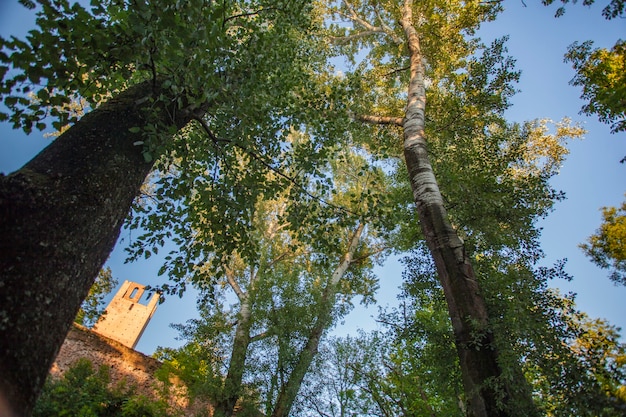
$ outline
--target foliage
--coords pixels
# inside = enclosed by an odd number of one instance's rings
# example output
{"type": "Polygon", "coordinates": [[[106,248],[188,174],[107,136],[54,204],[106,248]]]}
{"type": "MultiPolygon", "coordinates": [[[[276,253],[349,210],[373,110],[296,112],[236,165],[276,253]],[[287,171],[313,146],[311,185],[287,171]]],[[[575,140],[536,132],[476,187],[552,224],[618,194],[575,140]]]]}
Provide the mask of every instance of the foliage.
{"type": "MultiPolygon", "coordinates": [[[[155,192],[136,207],[128,226],[141,232],[129,249],[131,259],[151,257],[170,239],[175,245],[159,272],[171,276],[171,282],[162,288],[166,294],[183,294],[188,278],[200,267],[216,276],[222,275],[221,257],[235,252],[253,265],[256,261],[258,247],[253,234],[256,206],[259,201],[290,189],[294,200],[316,191],[307,187],[307,175],[316,173],[316,162],[325,158],[333,149],[341,113],[341,103],[333,102],[332,112],[339,117],[322,126],[320,120],[326,119],[331,107],[328,97],[336,94],[337,87],[325,84],[316,74],[319,58],[315,53],[315,24],[307,30],[292,30],[286,23],[290,18],[276,5],[259,14],[259,18],[279,13],[274,24],[257,22],[256,13],[251,13],[252,23],[260,25],[257,32],[250,31],[250,40],[226,29],[227,41],[235,44],[223,46],[225,51],[235,55],[226,59],[236,67],[220,69],[212,81],[220,95],[210,107],[207,116],[186,127],[177,140],[157,163],[157,171],[151,179],[155,192]],[[304,41],[304,32],[310,39],[304,41]]],[[[237,15],[235,21],[247,18],[237,15]]],[[[316,186],[324,187],[323,179],[316,186]]]]}
{"type": "Polygon", "coordinates": [[[612,207],[605,207],[602,209],[603,221],[600,227],[595,234],[589,237],[587,243],[580,245],[586,255],[590,257],[595,264],[604,269],[612,269],[611,274],[608,276],[617,284],[626,285],[626,202],[624,202],[620,208],[612,207]]]}
{"type": "Polygon", "coordinates": [[[93,285],[92,286],[87,297],[83,302],[79,311],[75,319],[75,322],[87,327],[93,326],[98,319],[104,312],[104,298],[117,286],[118,282],[112,275],[111,269],[108,267],[100,270],[93,285]]]}
{"type": "Polygon", "coordinates": [[[571,348],[574,354],[582,359],[606,397],[605,413],[610,414],[611,408],[618,404],[620,409],[626,410],[626,344],[621,342],[620,329],[611,325],[603,319],[589,319],[584,313],[579,320],[580,332],[578,337],[573,341],[571,348]]]}
{"type": "Polygon", "coordinates": [[[49,378],[33,412],[34,417],[68,416],[95,417],[166,417],[175,415],[164,400],[149,399],[137,393],[135,388],[127,386],[122,382],[111,387],[108,367],[104,365],[96,370],[88,359],[79,359],[62,377],[56,380],[49,378]]]}
{"type": "MultiPolygon", "coordinates": [[[[361,333],[357,336],[330,340],[322,347],[319,359],[307,380],[297,407],[298,415],[361,415],[370,416],[415,415],[433,415],[462,416],[461,401],[462,391],[457,356],[446,310],[414,310],[404,302],[401,307],[380,315],[379,321],[385,325],[388,331],[361,333]],[[439,335],[429,343],[425,343],[424,334],[439,335]],[[413,312],[425,319],[418,324],[412,317],[413,312]]],[[[445,302],[441,296],[435,303],[445,302]]]]}
{"type": "Polygon", "coordinates": [[[591,40],[581,44],[575,43],[570,46],[565,58],[566,62],[571,62],[576,72],[576,76],[572,80],[570,84],[583,87],[581,98],[589,102],[582,107],[582,112],[588,115],[596,114],[601,122],[610,124],[612,133],[626,131],[626,41],[618,40],[611,50],[600,48],[593,49],[591,40]]]}
{"type": "Polygon", "coordinates": [[[209,316],[206,310],[200,310],[201,319],[188,322],[186,326],[180,325],[174,326],[188,342],[182,347],[178,349],[166,348],[158,348],[154,356],[164,364],[157,372],[157,378],[167,384],[171,375],[175,375],[182,380],[187,388],[190,400],[201,399],[214,399],[219,397],[220,389],[223,382],[224,368],[224,359],[228,352],[230,341],[221,334],[226,334],[231,323],[222,323],[222,328],[214,320],[219,316],[209,316]]]}
{"type": "MultiPolygon", "coordinates": [[[[297,407],[298,415],[431,415],[464,416],[463,393],[452,331],[443,294],[425,248],[420,248],[406,258],[405,282],[400,306],[380,313],[378,320],[386,330],[330,341],[321,349],[322,353],[307,383],[297,407]]],[[[618,330],[601,320],[590,320],[575,309],[571,297],[563,297],[547,287],[546,280],[564,275],[558,265],[553,268],[542,268],[508,277],[526,281],[509,292],[504,287],[500,295],[508,307],[517,310],[517,317],[497,318],[500,328],[492,330],[502,337],[512,337],[517,357],[504,357],[508,360],[522,360],[525,376],[531,384],[535,401],[545,415],[558,416],[617,416],[623,414],[626,364],[618,330]],[[529,278],[528,273],[533,273],[536,279],[529,278]]],[[[493,272],[492,278],[503,279],[493,272]]]]}
{"type": "MultiPolygon", "coordinates": [[[[185,326],[177,326],[188,343],[178,351],[168,351],[167,367],[190,383],[193,392],[199,392],[217,402],[231,394],[270,413],[279,406],[279,396],[288,387],[300,385],[292,374],[308,367],[308,355],[315,355],[309,345],[316,342],[324,331],[350,310],[352,298],[360,294],[368,303],[377,285],[374,277],[368,272],[372,265],[371,259],[381,250],[374,226],[361,238],[362,225],[357,227],[351,217],[357,212],[365,218],[379,211],[372,201],[384,198],[384,177],[381,171],[367,166],[362,156],[340,151],[338,158],[319,171],[321,175],[330,175],[333,187],[327,190],[324,199],[309,196],[308,200],[293,201],[285,197],[257,203],[251,234],[257,241],[256,263],[250,265],[237,250],[222,260],[222,270],[216,281],[203,267],[195,271],[192,283],[211,296],[200,301],[201,320],[192,320],[185,326]],[[238,301],[226,309],[224,289],[229,289],[238,301]],[[345,249],[355,238],[350,236],[355,228],[359,231],[356,240],[361,242],[353,248],[345,249]],[[345,272],[340,266],[345,258],[354,260],[345,272]],[[236,373],[241,373],[243,388],[234,385],[236,373]]],[[[320,191],[312,180],[312,190],[320,191]]]]}
{"type": "MultiPolygon", "coordinates": [[[[612,133],[626,130],[626,75],[626,42],[618,40],[611,50],[603,48],[592,48],[593,42],[588,40],[580,44],[576,42],[569,46],[565,58],[565,62],[571,62],[576,74],[570,83],[575,86],[583,86],[581,98],[587,102],[582,108],[581,112],[588,115],[596,114],[601,122],[610,124],[612,133]]],[[[602,9],[602,14],[606,19],[623,18],[626,2],[622,0],[612,0],[602,9]]],[[[559,17],[565,13],[565,7],[561,6],[557,10],[554,16],[559,17]]],[[[582,5],[591,6],[596,0],[583,0],[582,5]]],[[[551,5],[555,0],[541,0],[544,5],[551,5]]],[[[571,0],[560,0],[565,5],[571,0]]],[[[572,0],[575,4],[577,0],[572,0]]]]}
{"type": "MultiPolygon", "coordinates": [[[[149,257],[175,235],[174,243],[184,247],[189,229],[207,233],[207,250],[231,252],[236,245],[246,255],[254,253],[254,242],[247,233],[257,199],[298,180],[297,174],[313,170],[313,161],[325,155],[324,140],[314,138],[302,146],[294,146],[288,138],[292,126],[297,126],[317,114],[318,120],[327,110],[327,100],[312,93],[309,86],[317,65],[313,48],[316,22],[306,2],[246,1],[217,3],[203,0],[187,2],[156,1],[146,2],[94,1],[90,9],[65,0],[57,1],[40,0],[37,20],[38,28],[31,31],[25,41],[14,38],[1,41],[0,94],[9,112],[0,116],[29,132],[34,126],[43,130],[46,116],[53,116],[55,129],[60,129],[76,121],[79,115],[72,110],[71,100],[78,97],[87,109],[96,107],[102,100],[135,83],[149,79],[160,95],[146,103],[147,125],[130,128],[138,135],[136,145],[144,147],[144,156],[150,161],[163,153],[152,182],[154,206],[139,205],[129,225],[142,230],[132,256],[149,257]],[[170,103],[177,103],[177,110],[197,114],[197,121],[185,129],[174,143],[162,143],[159,133],[172,133],[151,117],[153,110],[170,103]],[[293,177],[282,175],[290,165],[293,177]],[[289,160],[286,155],[293,145],[295,150],[289,160]],[[186,53],[191,46],[194,54],[186,53]]],[[[203,254],[198,247],[185,250],[182,256],[173,251],[161,273],[167,272],[179,286],[164,287],[165,292],[182,294],[186,274],[194,269],[203,254]]]]}
{"type": "MultiPolygon", "coordinates": [[[[620,17],[623,15],[625,8],[625,4],[624,0],[610,0],[610,2],[603,8],[602,13],[603,17],[609,20],[615,18],[620,17]]],[[[559,17],[565,14],[565,8],[566,7],[562,6],[557,9],[555,13],[555,17],[559,17]]],[[[582,3],[585,6],[589,6],[595,3],[595,0],[583,0],[582,3]]],[[[549,5],[553,4],[555,0],[542,0],[543,5],[549,5]]],[[[563,5],[567,5],[571,1],[569,0],[560,0],[563,5]]],[[[571,0],[573,4],[577,3],[577,0],[571,0]]]]}

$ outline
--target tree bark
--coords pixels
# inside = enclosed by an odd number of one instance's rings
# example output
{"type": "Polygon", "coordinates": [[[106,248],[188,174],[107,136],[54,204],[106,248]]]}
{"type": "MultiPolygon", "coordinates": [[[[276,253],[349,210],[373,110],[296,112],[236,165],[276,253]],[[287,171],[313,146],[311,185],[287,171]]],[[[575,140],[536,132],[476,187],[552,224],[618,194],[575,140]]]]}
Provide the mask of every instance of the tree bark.
{"type": "Polygon", "coordinates": [[[254,288],[257,275],[253,273],[250,281],[249,290],[246,292],[242,291],[236,281],[233,272],[227,269],[225,272],[229,283],[235,292],[241,304],[235,335],[233,341],[233,345],[227,375],[224,381],[220,396],[217,400],[214,408],[213,417],[228,417],[232,416],[236,405],[241,396],[242,383],[249,344],[251,340],[250,329],[252,322],[252,302],[250,294],[254,292],[254,288]]]}
{"type": "MultiPolygon", "coordinates": [[[[133,127],[142,126],[147,122],[140,103],[153,94],[158,95],[158,84],[145,82],[126,90],[85,116],[18,171],[0,178],[0,404],[4,401],[16,416],[26,416],[30,414],[53,361],[82,303],[102,266],[112,250],[118,237],[124,218],[153,164],[144,160],[141,145],[133,144],[141,138],[128,130],[133,127]]],[[[180,128],[189,121],[191,113],[163,108],[156,115],[160,124],[180,128]],[[175,121],[169,114],[177,114],[175,121]]]]}
{"type": "Polygon", "coordinates": [[[349,268],[361,237],[365,225],[361,223],[357,227],[350,241],[349,247],[342,260],[333,273],[329,283],[325,288],[318,306],[318,314],[314,325],[309,334],[307,342],[305,346],[300,353],[298,361],[289,375],[286,383],[281,389],[275,404],[271,417],[287,417],[289,414],[304,378],[314,358],[318,351],[320,341],[324,331],[330,325],[332,317],[331,317],[335,296],[337,293],[339,282],[349,268]]]}
{"type": "Polygon", "coordinates": [[[408,90],[408,101],[404,124],[404,154],[422,231],[436,266],[437,273],[445,294],[456,342],[469,416],[476,417],[509,416],[517,413],[514,408],[524,403],[527,411],[518,415],[534,415],[532,399],[526,391],[513,388],[509,379],[500,378],[503,373],[493,335],[489,330],[489,320],[487,308],[472,267],[465,251],[464,244],[450,223],[436,179],[429,160],[424,129],[426,101],[423,58],[421,53],[419,36],[413,24],[411,0],[405,0],[401,24],[406,36],[410,55],[411,78],[408,90]],[[500,389],[493,385],[497,379],[500,389]]]}

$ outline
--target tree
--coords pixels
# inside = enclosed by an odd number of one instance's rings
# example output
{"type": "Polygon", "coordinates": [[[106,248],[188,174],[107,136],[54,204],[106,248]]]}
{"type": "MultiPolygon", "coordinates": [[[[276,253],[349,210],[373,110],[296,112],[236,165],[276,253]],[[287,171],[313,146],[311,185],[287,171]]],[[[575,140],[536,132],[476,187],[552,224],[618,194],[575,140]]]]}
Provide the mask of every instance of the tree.
{"type": "MultiPolygon", "coordinates": [[[[352,23],[352,28],[340,25],[334,25],[334,39],[351,60],[360,46],[367,45],[368,55],[356,72],[365,76],[370,85],[366,93],[371,102],[354,110],[358,118],[366,122],[398,127],[403,138],[403,152],[421,230],[435,262],[439,278],[445,292],[459,357],[469,415],[477,416],[522,414],[533,415],[532,401],[523,381],[518,386],[506,375],[511,371],[502,367],[505,362],[490,330],[489,314],[486,302],[473,268],[470,256],[462,240],[450,221],[445,202],[430,162],[427,136],[439,128],[459,138],[479,136],[502,112],[513,89],[508,84],[517,77],[511,70],[512,63],[506,59],[495,65],[493,58],[498,53],[486,52],[485,56],[492,59],[484,64],[476,64],[473,68],[466,65],[479,44],[476,39],[466,38],[464,34],[472,35],[481,22],[494,18],[499,8],[496,3],[470,3],[445,2],[434,5],[406,0],[400,7],[391,3],[345,2],[332,10],[335,15],[352,23]],[[474,91],[467,99],[467,104],[476,112],[462,130],[454,131],[449,126],[429,124],[436,113],[427,113],[427,91],[440,89],[444,93],[460,80],[474,87],[474,91]],[[401,111],[405,116],[396,116],[401,111]]],[[[451,119],[460,118],[459,101],[451,97],[448,102],[457,106],[444,109],[451,119]]],[[[491,51],[503,50],[501,43],[491,51]]]]}
{"type": "Polygon", "coordinates": [[[604,207],[602,210],[603,222],[595,234],[589,237],[586,243],[579,245],[585,254],[590,257],[595,264],[604,269],[613,269],[609,277],[617,284],[626,285],[626,202],[624,202],[620,208],[612,207],[604,207]]]}
{"type": "MultiPolygon", "coordinates": [[[[565,58],[565,62],[571,62],[576,74],[570,83],[575,86],[583,86],[583,92],[580,98],[588,102],[582,108],[581,112],[588,115],[597,114],[599,121],[611,125],[611,134],[626,130],[626,90],[624,86],[626,82],[624,74],[626,70],[626,43],[622,40],[618,40],[612,49],[598,48],[592,49],[593,41],[586,41],[581,44],[576,42],[569,46],[565,58]]],[[[608,20],[616,18],[623,18],[626,3],[622,0],[611,0],[608,5],[603,8],[602,15],[608,20]]],[[[561,17],[565,12],[565,7],[561,6],[556,10],[555,17],[561,17]]],[[[594,0],[584,0],[583,5],[589,6],[595,2],[594,0]]],[[[555,0],[541,0],[544,5],[551,5],[555,0]]],[[[569,0],[560,0],[564,5],[569,3],[569,0]]]]}
{"type": "MultiPolygon", "coordinates": [[[[623,15],[624,11],[625,4],[624,0],[610,0],[609,4],[608,4],[603,8],[602,13],[603,17],[609,20],[623,15]]],[[[559,17],[565,14],[565,8],[566,7],[562,6],[557,9],[555,13],[555,17],[559,17]]],[[[585,6],[589,6],[595,3],[595,0],[585,0],[581,3],[585,6]]],[[[542,0],[542,3],[547,6],[553,4],[555,0],[542,0]]],[[[564,0],[560,0],[563,5],[570,3],[570,0],[564,0]]],[[[577,0],[571,0],[573,4],[577,3],[577,0]]]]}
{"type": "Polygon", "coordinates": [[[112,275],[111,269],[108,267],[100,270],[94,283],[90,289],[87,297],[83,302],[79,311],[75,319],[75,322],[87,327],[92,327],[98,319],[104,312],[103,299],[117,286],[118,282],[112,275]]]}
{"type": "Polygon", "coordinates": [[[187,148],[184,138],[175,133],[191,121],[205,116],[250,144],[247,149],[272,157],[280,146],[274,133],[289,123],[289,112],[283,112],[293,86],[305,76],[300,67],[306,54],[299,39],[311,22],[306,3],[247,1],[218,4],[201,0],[183,3],[102,1],[88,11],[76,2],[40,0],[37,25],[24,42],[18,39],[2,40],[0,95],[11,113],[0,116],[27,131],[44,128],[47,111],[58,120],[53,124],[58,130],[69,122],[74,124],[28,164],[0,181],[0,232],[3,236],[0,251],[2,277],[0,341],[0,394],[14,412],[28,416],[57,351],[101,267],[112,248],[132,202],[156,159],[171,147],[187,148]],[[88,102],[92,111],[76,121],[61,109],[77,94],[88,102]],[[28,100],[28,93],[34,93],[39,102],[28,100]]]}
{"type": "Polygon", "coordinates": [[[597,410],[589,410],[603,415],[618,415],[626,410],[626,345],[620,341],[619,329],[600,319],[593,320],[582,314],[578,322],[581,332],[571,345],[572,350],[583,362],[598,389],[602,394],[600,400],[592,404],[597,410]]]}
{"type": "MultiPolygon", "coordinates": [[[[518,262],[512,270],[491,273],[493,281],[499,281],[501,303],[497,310],[501,312],[510,309],[518,314],[501,314],[492,330],[501,338],[506,337],[515,351],[514,356],[508,356],[506,360],[520,361],[525,376],[531,385],[534,401],[542,414],[559,416],[580,415],[619,415],[623,404],[617,393],[623,384],[622,366],[619,359],[598,360],[602,353],[590,361],[578,346],[597,343],[588,339],[592,335],[582,314],[576,310],[571,297],[562,297],[546,285],[545,279],[563,277],[562,265],[532,270],[518,262]],[[508,288],[502,282],[509,281],[508,288]]],[[[459,375],[450,371],[450,360],[445,358],[442,340],[452,340],[452,330],[439,319],[444,311],[443,293],[434,276],[432,267],[423,262],[423,251],[406,260],[408,277],[403,296],[408,305],[382,316],[380,320],[388,326],[387,340],[395,340],[389,356],[400,360],[399,367],[412,370],[405,374],[405,378],[419,380],[426,391],[429,404],[436,412],[447,406],[447,415],[464,415],[464,411],[455,400],[455,395],[441,396],[442,386],[460,384],[459,375]],[[415,367],[414,357],[420,358],[415,367]]],[[[608,357],[619,358],[621,348],[607,343],[608,357]]],[[[493,259],[482,259],[477,262],[477,269],[487,266],[494,267],[493,259]]],[[[615,333],[599,331],[604,334],[619,338],[615,333]]],[[[494,301],[489,304],[494,309],[494,301]]]]}
{"type": "MultiPolygon", "coordinates": [[[[424,341],[408,337],[403,340],[394,336],[394,332],[411,332],[409,328],[394,323],[394,329],[332,340],[322,348],[320,359],[307,381],[307,388],[298,402],[298,416],[339,416],[354,415],[377,416],[434,416],[438,415],[455,416],[466,415],[460,408],[463,403],[460,398],[462,389],[453,339],[448,331],[444,332],[445,339],[426,347],[434,356],[423,355],[424,341]],[[433,360],[443,363],[447,360],[447,366],[433,367],[433,360]]],[[[438,312],[443,321],[437,322],[449,330],[448,319],[445,309],[438,312]]]]}
{"type": "Polygon", "coordinates": [[[172,410],[164,399],[149,399],[137,393],[135,387],[125,385],[123,381],[111,386],[109,370],[105,364],[96,370],[87,359],[80,359],[58,379],[49,378],[46,382],[41,396],[34,407],[33,416],[38,417],[63,416],[65,415],[139,417],[165,417],[177,415],[176,410],[172,410]]]}
{"type": "MultiPolygon", "coordinates": [[[[319,167],[319,173],[308,180],[308,199],[292,197],[294,185],[286,189],[280,198],[259,200],[255,208],[247,245],[228,254],[221,251],[214,253],[207,248],[213,248],[207,228],[196,225],[195,240],[186,244],[185,251],[200,250],[207,255],[201,267],[197,268],[189,279],[197,286],[214,297],[227,287],[238,300],[230,311],[209,296],[201,304],[203,319],[181,328],[192,346],[222,347],[224,360],[218,361],[215,367],[224,376],[216,379],[210,372],[205,382],[192,380],[204,387],[214,382],[214,387],[208,390],[214,403],[216,415],[232,415],[236,405],[251,403],[263,408],[267,415],[288,416],[325,331],[348,311],[351,298],[358,294],[370,298],[376,282],[368,273],[372,263],[369,259],[381,251],[378,234],[381,227],[371,224],[366,229],[365,218],[373,220],[388,207],[380,208],[373,203],[385,201],[385,178],[380,168],[370,167],[360,151],[336,145],[343,150],[337,153],[337,158],[319,167]],[[313,194],[318,180],[327,178],[332,182],[332,187],[321,193],[313,194]],[[207,330],[212,326],[221,330],[219,336],[207,330]],[[215,258],[219,259],[219,270],[213,269],[215,258]],[[215,325],[224,322],[236,323],[230,326],[215,325]],[[209,334],[212,340],[203,341],[209,334]]],[[[162,222],[156,216],[169,216],[161,210],[146,217],[153,224],[162,222]]],[[[170,352],[170,360],[187,355],[186,347],[180,352],[170,352]]],[[[189,205],[190,210],[199,210],[198,205],[189,205]]],[[[208,229],[215,233],[218,229],[208,224],[208,229]]],[[[292,132],[293,137],[301,137],[302,133],[292,132]]]]}
{"type": "MultiPolygon", "coordinates": [[[[378,321],[384,325],[384,330],[333,341],[324,347],[314,371],[307,381],[308,387],[298,404],[298,415],[306,416],[375,415],[434,415],[465,416],[462,386],[454,344],[454,338],[447,314],[444,295],[434,273],[432,262],[423,262],[428,255],[425,247],[405,259],[407,267],[401,306],[380,313],[378,321]]],[[[624,346],[619,341],[619,331],[601,320],[591,320],[576,310],[571,299],[560,295],[547,287],[527,285],[513,289],[517,298],[532,297],[535,304],[530,309],[535,314],[528,320],[529,312],[524,312],[524,302],[513,301],[506,292],[502,294],[519,314],[515,320],[506,322],[506,326],[518,326],[509,332],[517,337],[516,348],[523,357],[524,372],[532,386],[534,400],[543,415],[564,416],[617,416],[624,413],[624,346]]],[[[537,273],[560,274],[557,266],[537,273]]]]}
{"type": "Polygon", "coordinates": [[[586,115],[596,114],[601,122],[610,124],[612,134],[626,130],[626,79],[626,41],[618,40],[611,50],[600,48],[592,49],[593,42],[587,41],[581,44],[575,43],[569,46],[568,51],[565,57],[566,62],[571,62],[576,73],[575,77],[571,81],[572,85],[584,87],[581,98],[588,102],[583,106],[582,111],[586,115]]]}

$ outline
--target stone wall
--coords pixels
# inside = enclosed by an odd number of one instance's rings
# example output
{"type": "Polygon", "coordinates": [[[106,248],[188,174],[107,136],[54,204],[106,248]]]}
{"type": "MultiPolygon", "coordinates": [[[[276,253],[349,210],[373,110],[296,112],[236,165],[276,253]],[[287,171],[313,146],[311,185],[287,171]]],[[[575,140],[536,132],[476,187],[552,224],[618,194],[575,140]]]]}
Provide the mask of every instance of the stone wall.
{"type": "MultiPolygon", "coordinates": [[[[95,333],[82,326],[75,324],[69,333],[49,373],[54,377],[58,377],[68,370],[74,362],[81,358],[85,358],[91,361],[96,368],[105,365],[110,368],[111,383],[115,384],[124,381],[137,387],[137,392],[152,398],[158,397],[163,391],[163,385],[153,376],[162,364],[155,359],[129,348],[114,340],[95,333]]],[[[184,410],[184,416],[193,416],[208,407],[197,404],[189,405],[186,394],[186,388],[178,379],[171,380],[169,401],[173,407],[184,410]]]]}

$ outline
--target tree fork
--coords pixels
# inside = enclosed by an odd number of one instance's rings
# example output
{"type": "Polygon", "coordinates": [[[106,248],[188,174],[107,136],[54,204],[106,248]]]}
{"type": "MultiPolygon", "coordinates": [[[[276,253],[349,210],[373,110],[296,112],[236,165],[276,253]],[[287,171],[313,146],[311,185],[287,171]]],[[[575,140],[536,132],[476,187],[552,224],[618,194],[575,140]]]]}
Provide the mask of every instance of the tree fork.
{"type": "Polygon", "coordinates": [[[349,246],[341,261],[333,273],[330,280],[324,290],[320,301],[318,305],[319,311],[315,323],[308,336],[306,344],[301,351],[298,359],[285,384],[281,389],[279,394],[273,411],[271,417],[288,417],[292,407],[305,376],[314,358],[318,351],[319,345],[324,332],[332,322],[332,312],[339,283],[347,271],[351,264],[365,227],[364,223],[360,222],[353,234],[350,240],[349,246]]]}
{"type": "MultiPolygon", "coordinates": [[[[159,84],[150,81],[136,85],[119,94],[85,116],[18,171],[6,176],[0,176],[0,317],[0,411],[5,405],[16,416],[29,416],[50,368],[81,305],[102,266],[116,243],[121,227],[133,200],[154,163],[144,161],[143,147],[136,144],[140,136],[130,132],[129,128],[145,126],[146,114],[139,105],[159,90],[159,84]]],[[[191,112],[176,111],[163,108],[153,114],[160,125],[181,127],[191,119],[191,112]],[[171,114],[177,115],[173,121],[171,114]]]]}

